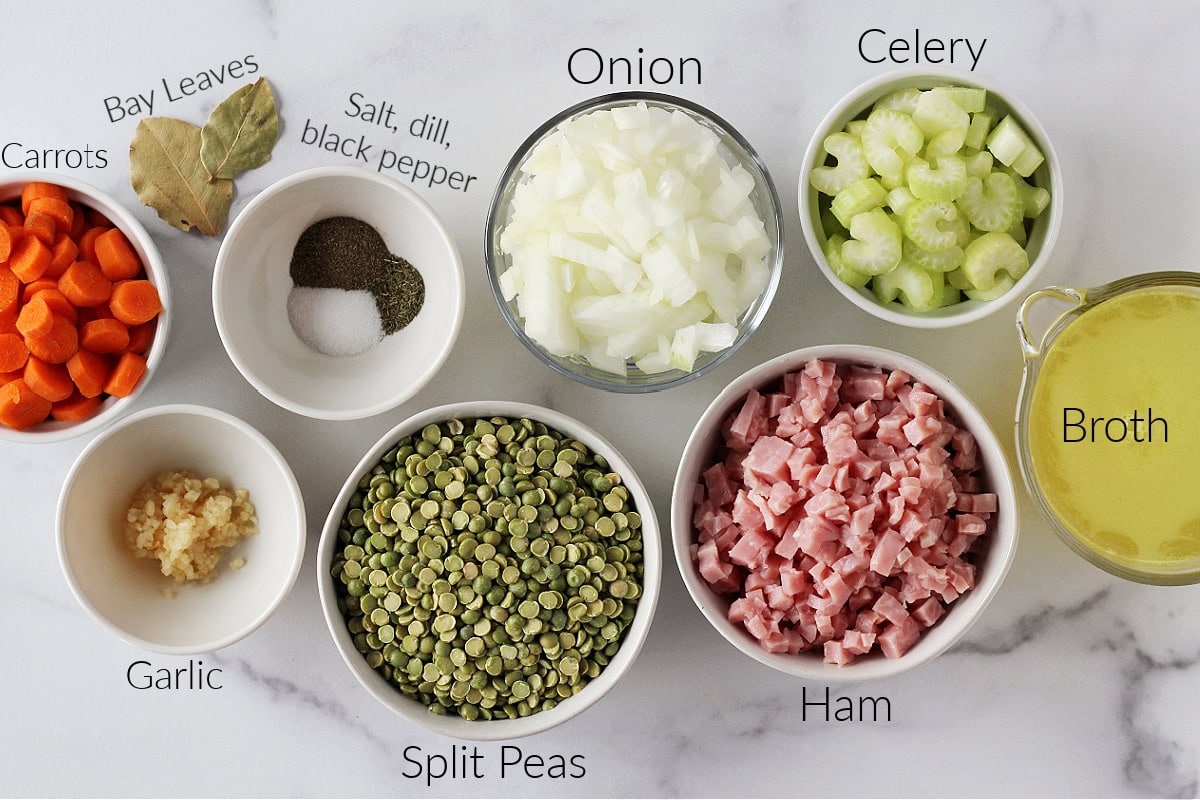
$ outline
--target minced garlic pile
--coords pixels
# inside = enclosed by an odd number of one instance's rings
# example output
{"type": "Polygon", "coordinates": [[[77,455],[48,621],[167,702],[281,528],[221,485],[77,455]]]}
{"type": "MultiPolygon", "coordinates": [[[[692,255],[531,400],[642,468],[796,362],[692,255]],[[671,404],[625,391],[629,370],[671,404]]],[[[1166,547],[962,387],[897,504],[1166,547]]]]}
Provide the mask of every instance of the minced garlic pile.
{"type": "Polygon", "coordinates": [[[159,559],[163,575],[173,577],[178,584],[193,581],[208,582],[217,576],[216,568],[225,550],[241,538],[258,532],[258,525],[254,507],[245,489],[224,489],[216,478],[201,478],[187,471],[175,471],[162,474],[140,487],[134,496],[126,516],[125,538],[137,557],[159,559]]]}

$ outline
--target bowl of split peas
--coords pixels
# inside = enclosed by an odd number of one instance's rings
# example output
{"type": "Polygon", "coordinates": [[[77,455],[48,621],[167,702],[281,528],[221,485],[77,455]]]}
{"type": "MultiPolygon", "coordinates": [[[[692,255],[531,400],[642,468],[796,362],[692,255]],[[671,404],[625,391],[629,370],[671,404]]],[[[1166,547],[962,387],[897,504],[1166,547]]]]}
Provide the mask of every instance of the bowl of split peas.
{"type": "Polygon", "coordinates": [[[583,423],[551,409],[516,402],[478,401],[434,407],[407,419],[385,434],[354,468],[332,506],[322,532],[317,557],[318,586],[325,619],[338,650],[356,679],[375,699],[407,720],[449,737],[486,741],[525,737],[564,723],[600,699],[628,671],[646,638],[659,596],[662,557],[657,520],[649,495],[629,463],[604,438],[583,423]]]}

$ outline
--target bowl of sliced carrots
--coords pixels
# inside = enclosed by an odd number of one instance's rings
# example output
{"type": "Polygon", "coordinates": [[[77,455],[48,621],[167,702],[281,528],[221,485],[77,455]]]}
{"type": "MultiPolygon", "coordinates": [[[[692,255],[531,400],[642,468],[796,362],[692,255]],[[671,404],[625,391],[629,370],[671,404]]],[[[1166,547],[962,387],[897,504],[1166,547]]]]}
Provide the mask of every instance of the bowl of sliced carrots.
{"type": "Polygon", "coordinates": [[[74,177],[47,173],[17,173],[0,181],[0,440],[24,442],[58,441],[94,430],[120,417],[146,384],[165,351],[169,316],[166,271],[154,242],[136,219],[108,195],[74,177]]]}

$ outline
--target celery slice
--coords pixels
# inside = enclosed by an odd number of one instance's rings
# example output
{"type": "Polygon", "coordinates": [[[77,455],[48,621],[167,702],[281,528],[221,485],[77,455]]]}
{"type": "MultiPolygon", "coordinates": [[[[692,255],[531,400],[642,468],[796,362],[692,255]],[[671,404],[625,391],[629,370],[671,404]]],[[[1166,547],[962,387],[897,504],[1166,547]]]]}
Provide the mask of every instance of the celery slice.
{"type": "Polygon", "coordinates": [[[965,250],[962,269],[973,289],[982,292],[990,292],[1001,279],[1000,273],[1005,272],[1011,278],[1015,280],[1023,276],[1029,267],[1028,254],[1007,232],[989,232],[970,243],[965,250]]]}
{"type": "Polygon", "coordinates": [[[1006,275],[1001,275],[991,289],[986,291],[970,288],[963,290],[964,294],[970,299],[979,301],[988,302],[998,299],[1012,289],[1015,285],[1016,281],[1012,278],[1006,275]]]}
{"type": "Polygon", "coordinates": [[[1027,218],[1036,218],[1048,207],[1050,200],[1050,194],[1046,189],[1031,185],[1010,168],[1002,170],[1013,179],[1024,206],[1023,215],[1027,218]]]}
{"type": "Polygon", "coordinates": [[[864,155],[861,143],[858,138],[846,133],[834,133],[827,137],[823,144],[825,152],[836,159],[836,166],[818,166],[810,172],[810,184],[820,192],[829,195],[836,195],[851,184],[869,176],[870,170],[864,155]]]}
{"type": "Polygon", "coordinates": [[[900,186],[888,192],[887,206],[896,214],[900,216],[904,215],[906,209],[917,199],[910,189],[906,186],[900,186]]]}
{"type": "Polygon", "coordinates": [[[971,119],[964,142],[965,146],[980,150],[985,147],[987,136],[995,119],[985,111],[971,114],[971,119]]]}
{"type": "Polygon", "coordinates": [[[946,282],[948,286],[960,290],[965,290],[973,288],[970,282],[963,271],[961,267],[945,273],[946,282]]]}
{"type": "Polygon", "coordinates": [[[913,195],[921,200],[944,201],[952,201],[957,199],[966,188],[968,178],[964,159],[954,155],[939,156],[935,162],[936,168],[931,167],[927,162],[921,159],[914,159],[910,162],[906,171],[909,188],[913,195]]]}
{"type": "Polygon", "coordinates": [[[1004,172],[995,171],[982,181],[976,178],[970,178],[962,194],[958,199],[958,205],[972,226],[985,231],[1007,231],[1015,221],[1023,215],[1024,204],[1012,178],[1004,172]]]}
{"type": "Polygon", "coordinates": [[[1044,160],[1044,156],[1021,126],[1010,116],[1005,117],[990,133],[987,140],[987,147],[1001,163],[1012,168],[1023,177],[1031,175],[1044,160]]]}
{"type": "Polygon", "coordinates": [[[848,122],[845,128],[845,132],[851,135],[861,139],[862,132],[866,124],[866,119],[857,119],[848,122]]]}
{"type": "Polygon", "coordinates": [[[949,96],[931,91],[921,93],[911,118],[925,136],[931,137],[948,130],[961,130],[964,136],[969,127],[969,114],[961,108],[949,96]]]}
{"type": "Polygon", "coordinates": [[[905,236],[921,249],[933,252],[942,251],[956,246],[957,236],[955,230],[945,230],[939,227],[939,222],[954,220],[958,215],[958,210],[951,201],[933,201],[920,199],[910,205],[903,216],[902,229],[905,236]]]}
{"type": "Polygon", "coordinates": [[[831,206],[831,211],[841,224],[849,229],[852,218],[867,211],[884,205],[887,200],[887,193],[877,180],[873,178],[865,178],[856,181],[845,188],[834,197],[831,206]]]}
{"type": "Polygon", "coordinates": [[[858,271],[846,266],[841,254],[842,247],[847,241],[845,237],[835,234],[827,239],[824,249],[824,254],[829,267],[842,282],[854,288],[860,288],[866,285],[872,278],[870,274],[858,271]]]}
{"type": "Polygon", "coordinates": [[[850,231],[852,238],[844,243],[841,251],[842,259],[849,268],[876,276],[893,269],[900,261],[902,253],[902,236],[899,226],[889,218],[881,208],[875,208],[867,212],[858,214],[851,220],[850,231]]]}
{"type": "Polygon", "coordinates": [[[956,287],[952,287],[947,283],[943,283],[942,301],[939,307],[945,307],[958,304],[962,301],[962,291],[956,287]]]}
{"type": "Polygon", "coordinates": [[[896,110],[911,115],[915,108],[922,91],[914,87],[895,90],[879,99],[874,105],[874,109],[896,110]]]}
{"type": "Polygon", "coordinates": [[[966,170],[968,177],[984,179],[993,171],[994,159],[991,153],[985,150],[978,150],[977,152],[971,153],[964,153],[963,158],[966,165],[966,170]]]}
{"type": "Polygon", "coordinates": [[[935,93],[947,96],[952,100],[963,110],[970,113],[975,113],[984,111],[986,103],[986,90],[980,88],[956,86],[941,86],[930,90],[935,93]]]}
{"type": "Polygon", "coordinates": [[[924,155],[926,160],[934,161],[938,158],[944,156],[957,156],[963,148],[965,139],[966,129],[960,128],[955,128],[941,132],[929,138],[926,144],[924,155]]]}
{"type": "Polygon", "coordinates": [[[941,299],[935,281],[942,282],[941,273],[930,273],[902,260],[895,268],[884,274],[876,276],[872,283],[873,292],[879,301],[886,304],[898,300],[904,305],[916,311],[922,312],[936,309],[941,299]]]}
{"type": "Polygon", "coordinates": [[[946,249],[935,251],[924,250],[911,240],[907,239],[902,243],[903,259],[927,271],[934,272],[949,272],[958,270],[962,263],[964,251],[960,245],[953,245],[946,249]]]}
{"type": "Polygon", "coordinates": [[[831,208],[827,206],[821,211],[821,219],[822,229],[825,233],[827,237],[834,235],[841,235],[845,238],[849,238],[849,233],[848,228],[841,223],[832,212],[831,208]]]}
{"type": "Polygon", "coordinates": [[[1016,221],[1011,228],[1005,231],[1011,236],[1024,248],[1027,244],[1027,232],[1025,226],[1025,220],[1022,218],[1016,221]]]}
{"type": "Polygon", "coordinates": [[[902,112],[889,109],[876,109],[868,116],[861,138],[864,153],[870,166],[882,176],[894,176],[902,173],[907,159],[917,155],[924,145],[924,135],[912,117],[902,112]]]}

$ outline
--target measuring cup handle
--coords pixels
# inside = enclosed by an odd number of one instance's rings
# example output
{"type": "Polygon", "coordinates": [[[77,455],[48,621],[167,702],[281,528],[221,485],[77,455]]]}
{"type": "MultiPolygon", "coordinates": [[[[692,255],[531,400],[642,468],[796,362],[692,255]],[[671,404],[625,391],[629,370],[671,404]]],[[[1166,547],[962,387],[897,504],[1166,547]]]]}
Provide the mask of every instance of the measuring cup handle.
{"type": "Polygon", "coordinates": [[[1039,300],[1045,298],[1054,298],[1071,304],[1071,308],[1065,311],[1056,320],[1062,319],[1063,315],[1067,314],[1084,304],[1085,300],[1084,291],[1067,287],[1050,286],[1036,291],[1031,294],[1022,302],[1017,317],[1016,323],[1022,349],[1027,359],[1040,357],[1043,345],[1045,344],[1044,333],[1042,337],[1035,341],[1030,332],[1027,316],[1030,308],[1039,300]]]}

